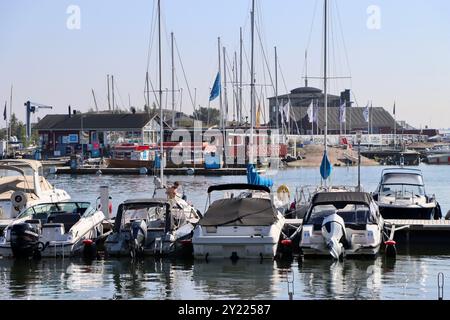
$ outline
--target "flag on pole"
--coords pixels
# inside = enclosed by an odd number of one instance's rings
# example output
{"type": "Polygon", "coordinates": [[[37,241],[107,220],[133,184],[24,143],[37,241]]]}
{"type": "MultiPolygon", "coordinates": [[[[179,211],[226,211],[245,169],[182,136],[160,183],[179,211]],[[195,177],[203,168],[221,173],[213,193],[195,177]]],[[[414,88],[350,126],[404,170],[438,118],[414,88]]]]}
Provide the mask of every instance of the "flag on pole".
{"type": "Polygon", "coordinates": [[[369,122],[369,105],[368,103],[363,112],[363,114],[364,118],[366,122],[369,122]]]}
{"type": "Polygon", "coordinates": [[[282,102],[280,102],[279,108],[279,112],[281,117],[281,121],[283,124],[284,118],[284,110],[282,102]]]}
{"type": "Polygon", "coordinates": [[[313,120],[317,125],[318,123],[318,113],[319,109],[318,100],[315,100],[315,101],[313,109],[313,120]]]}
{"type": "Polygon", "coordinates": [[[393,115],[397,114],[396,113],[395,107],[395,103],[394,101],[393,111],[393,115]]]}
{"type": "Polygon", "coordinates": [[[221,87],[220,72],[218,72],[214,82],[213,86],[211,90],[209,101],[211,101],[215,99],[220,95],[221,87]]]}
{"type": "Polygon", "coordinates": [[[332,170],[332,166],[328,158],[327,153],[325,150],[324,153],[320,168],[320,173],[323,179],[326,180],[330,175],[332,170]]]}
{"type": "Polygon", "coordinates": [[[314,100],[311,100],[311,102],[307,110],[308,120],[309,118],[309,123],[313,123],[314,121],[314,100]]]}
{"type": "Polygon", "coordinates": [[[258,103],[258,108],[256,116],[256,127],[260,127],[261,110],[261,108],[260,103],[259,105],[258,103]]]}
{"type": "Polygon", "coordinates": [[[345,123],[346,121],[346,103],[344,100],[340,105],[339,115],[339,119],[340,123],[345,123]]]}
{"type": "Polygon", "coordinates": [[[5,102],[4,113],[3,112],[4,120],[7,120],[7,102],[5,102]]]}
{"type": "Polygon", "coordinates": [[[283,106],[285,107],[283,107],[286,120],[286,122],[290,122],[290,105],[289,101],[283,106]]]}

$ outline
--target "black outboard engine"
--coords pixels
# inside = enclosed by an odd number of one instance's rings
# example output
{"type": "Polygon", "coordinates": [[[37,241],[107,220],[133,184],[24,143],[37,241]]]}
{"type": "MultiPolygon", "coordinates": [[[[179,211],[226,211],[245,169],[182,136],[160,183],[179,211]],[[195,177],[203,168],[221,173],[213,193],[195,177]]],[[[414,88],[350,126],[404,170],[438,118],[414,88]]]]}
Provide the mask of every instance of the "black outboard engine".
{"type": "Polygon", "coordinates": [[[147,223],[143,220],[134,220],[136,221],[132,221],[131,227],[130,248],[130,254],[132,258],[134,258],[138,255],[142,255],[144,251],[144,246],[146,241],[147,231],[146,233],[147,227],[147,223]]]}
{"type": "Polygon", "coordinates": [[[38,248],[39,240],[39,230],[37,226],[33,224],[27,223],[21,223],[11,226],[10,237],[11,247],[14,258],[26,258],[34,256],[39,252],[38,248]]]}

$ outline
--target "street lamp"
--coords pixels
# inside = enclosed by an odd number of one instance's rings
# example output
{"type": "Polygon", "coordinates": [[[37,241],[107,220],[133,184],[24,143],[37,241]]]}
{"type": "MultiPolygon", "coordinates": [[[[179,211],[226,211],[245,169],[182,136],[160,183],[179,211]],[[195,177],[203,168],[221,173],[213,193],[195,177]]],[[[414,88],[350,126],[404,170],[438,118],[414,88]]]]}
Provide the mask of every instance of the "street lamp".
{"type": "Polygon", "coordinates": [[[81,127],[80,138],[80,142],[82,147],[81,158],[81,163],[83,166],[84,162],[84,138],[83,121],[84,115],[81,115],[81,127]]]}
{"type": "Polygon", "coordinates": [[[358,182],[357,191],[360,192],[361,190],[360,174],[361,164],[361,147],[362,133],[361,131],[357,131],[356,134],[356,141],[358,145],[358,182]]]}

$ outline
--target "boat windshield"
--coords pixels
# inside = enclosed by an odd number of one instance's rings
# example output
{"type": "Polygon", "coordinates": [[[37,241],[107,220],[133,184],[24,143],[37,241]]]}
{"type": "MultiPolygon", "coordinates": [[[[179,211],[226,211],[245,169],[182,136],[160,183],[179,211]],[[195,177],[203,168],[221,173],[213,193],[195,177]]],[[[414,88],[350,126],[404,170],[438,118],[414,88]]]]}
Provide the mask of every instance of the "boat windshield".
{"type": "Polygon", "coordinates": [[[424,186],[419,185],[397,184],[391,184],[387,185],[382,185],[380,194],[385,197],[408,198],[425,196],[425,190],[424,186]]]}
{"type": "Polygon", "coordinates": [[[39,204],[31,207],[22,212],[17,218],[20,219],[24,218],[33,219],[39,219],[42,223],[46,223],[50,215],[67,214],[67,213],[78,214],[81,216],[86,217],[93,215],[96,211],[90,204],[89,202],[67,202],[63,203],[53,203],[39,204]]]}
{"type": "Polygon", "coordinates": [[[308,219],[308,224],[321,225],[324,219],[325,218],[330,215],[336,213],[341,216],[345,223],[354,224],[365,224],[376,221],[376,218],[370,214],[371,210],[367,205],[359,204],[348,204],[343,207],[340,204],[339,208],[332,204],[320,204],[322,205],[317,205],[312,208],[310,215],[308,219]]]}
{"type": "Polygon", "coordinates": [[[402,173],[387,173],[383,176],[382,183],[384,185],[396,184],[399,185],[415,185],[422,186],[424,185],[422,176],[420,174],[402,173]]]}
{"type": "Polygon", "coordinates": [[[152,221],[159,221],[164,222],[165,218],[166,206],[163,204],[129,204],[124,206],[121,223],[122,226],[128,226],[132,220],[146,220],[147,222],[152,221]]]}

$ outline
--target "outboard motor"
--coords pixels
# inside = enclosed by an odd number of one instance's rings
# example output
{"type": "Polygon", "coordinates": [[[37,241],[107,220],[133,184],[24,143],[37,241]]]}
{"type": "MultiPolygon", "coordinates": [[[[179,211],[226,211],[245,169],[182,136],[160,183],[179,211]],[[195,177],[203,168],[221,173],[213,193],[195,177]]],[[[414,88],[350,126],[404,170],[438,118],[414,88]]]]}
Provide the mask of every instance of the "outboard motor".
{"type": "Polygon", "coordinates": [[[345,223],[343,219],[336,213],[327,216],[323,221],[322,226],[322,234],[324,238],[328,248],[331,256],[336,260],[340,258],[343,254],[344,250],[344,245],[346,242],[346,236],[345,223]]]}
{"type": "Polygon", "coordinates": [[[39,247],[39,230],[37,226],[29,223],[20,223],[12,226],[10,231],[11,247],[14,258],[26,258],[37,255],[39,252],[38,245],[39,247]]]}
{"type": "Polygon", "coordinates": [[[143,220],[136,220],[132,222],[131,226],[130,249],[130,253],[132,258],[135,258],[137,254],[142,254],[144,250],[144,246],[146,241],[147,231],[146,233],[147,227],[147,223],[143,220]]]}

